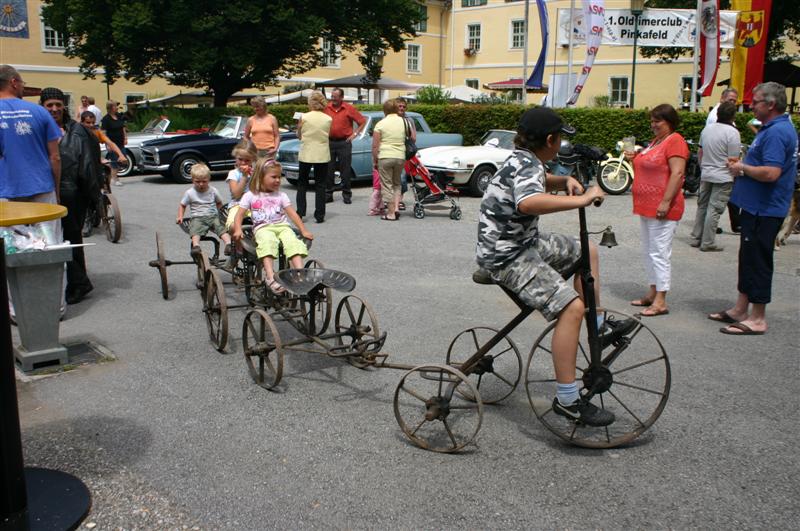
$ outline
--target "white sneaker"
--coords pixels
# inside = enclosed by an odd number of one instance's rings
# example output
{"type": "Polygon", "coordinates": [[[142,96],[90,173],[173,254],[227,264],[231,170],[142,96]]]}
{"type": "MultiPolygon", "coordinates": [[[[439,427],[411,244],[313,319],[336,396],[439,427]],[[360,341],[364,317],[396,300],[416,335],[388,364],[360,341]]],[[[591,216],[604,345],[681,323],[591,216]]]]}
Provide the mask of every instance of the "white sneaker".
{"type": "Polygon", "coordinates": [[[117,179],[114,183],[114,185],[118,186],[122,186],[124,185],[122,181],[118,180],[117,179]]]}

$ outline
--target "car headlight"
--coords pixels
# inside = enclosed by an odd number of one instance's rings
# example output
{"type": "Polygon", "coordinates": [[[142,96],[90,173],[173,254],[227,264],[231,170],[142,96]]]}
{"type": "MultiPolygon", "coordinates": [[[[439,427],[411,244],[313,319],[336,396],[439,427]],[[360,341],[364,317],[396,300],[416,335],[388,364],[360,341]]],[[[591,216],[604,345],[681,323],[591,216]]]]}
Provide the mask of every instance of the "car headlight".
{"type": "Polygon", "coordinates": [[[153,149],[153,153],[155,165],[160,165],[160,157],[158,148],[157,147],[153,149]]]}

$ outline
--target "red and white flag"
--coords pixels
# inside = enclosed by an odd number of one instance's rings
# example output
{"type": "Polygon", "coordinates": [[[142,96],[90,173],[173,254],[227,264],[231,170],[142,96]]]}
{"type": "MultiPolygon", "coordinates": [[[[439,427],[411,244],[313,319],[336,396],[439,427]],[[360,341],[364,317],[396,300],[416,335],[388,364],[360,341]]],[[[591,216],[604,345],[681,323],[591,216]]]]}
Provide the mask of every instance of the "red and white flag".
{"type": "Polygon", "coordinates": [[[700,43],[700,81],[701,85],[698,91],[704,96],[711,96],[719,64],[720,50],[720,27],[719,0],[698,0],[698,14],[699,18],[697,28],[701,31],[696,31],[696,35],[699,35],[700,43]]]}
{"type": "MultiPolygon", "coordinates": [[[[583,14],[586,25],[586,58],[572,95],[566,105],[575,105],[590,73],[602,40],[605,13],[604,8],[604,0],[583,0],[583,14]]],[[[572,74],[570,71],[570,78],[572,74]]]]}

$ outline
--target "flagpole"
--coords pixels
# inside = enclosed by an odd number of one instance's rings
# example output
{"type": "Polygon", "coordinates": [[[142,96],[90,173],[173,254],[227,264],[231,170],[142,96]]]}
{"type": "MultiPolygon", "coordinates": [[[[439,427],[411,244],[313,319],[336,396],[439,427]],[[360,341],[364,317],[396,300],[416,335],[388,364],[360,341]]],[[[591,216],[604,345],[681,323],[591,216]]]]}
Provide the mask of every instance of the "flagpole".
{"type": "Polygon", "coordinates": [[[693,69],[691,89],[691,101],[690,110],[694,113],[697,109],[697,80],[699,68],[700,44],[700,34],[702,30],[701,25],[701,16],[702,0],[697,0],[697,5],[695,17],[695,38],[693,64],[693,69]]]}
{"type": "Polygon", "coordinates": [[[569,40],[568,63],[568,71],[567,84],[570,94],[574,87],[572,83],[573,55],[573,41],[575,28],[574,19],[575,0],[570,0],[569,25],[569,40]]]}
{"type": "Polygon", "coordinates": [[[523,105],[527,105],[527,82],[528,44],[529,13],[529,0],[525,0],[524,17],[523,55],[522,85],[522,101],[523,105]]]}

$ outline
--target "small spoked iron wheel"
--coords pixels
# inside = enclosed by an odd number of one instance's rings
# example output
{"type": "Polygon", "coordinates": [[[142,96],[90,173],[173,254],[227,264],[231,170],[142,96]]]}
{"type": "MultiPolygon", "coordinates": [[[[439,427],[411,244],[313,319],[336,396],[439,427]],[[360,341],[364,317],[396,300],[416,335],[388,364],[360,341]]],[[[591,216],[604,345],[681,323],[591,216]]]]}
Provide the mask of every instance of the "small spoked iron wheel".
{"type": "MultiPolygon", "coordinates": [[[[633,441],[653,424],[661,414],[668,400],[671,382],[670,364],[662,344],[649,328],[640,322],[627,337],[603,350],[600,366],[591,367],[586,328],[582,327],[577,356],[576,378],[582,394],[589,389],[595,390],[591,401],[595,406],[608,410],[616,416],[615,422],[606,427],[591,427],[576,423],[554,412],[552,406],[556,391],[551,346],[555,325],[554,321],[537,339],[531,351],[526,368],[526,388],[530,404],[536,417],[552,432],[567,442],[578,446],[594,448],[613,448],[633,441]]],[[[621,312],[606,310],[602,315],[607,319],[621,320],[631,317],[621,312]]]]}
{"type": "Polygon", "coordinates": [[[210,264],[206,253],[201,249],[199,253],[192,256],[196,266],[196,273],[197,277],[196,282],[196,286],[200,293],[201,298],[205,299],[206,295],[206,273],[210,268],[210,264]]]}
{"type": "Polygon", "coordinates": [[[228,329],[227,306],[223,284],[217,273],[212,269],[207,269],[205,277],[205,298],[204,311],[210,340],[217,350],[221,352],[225,349],[228,337],[228,329]]]}
{"type": "Polygon", "coordinates": [[[437,452],[448,453],[457,452],[473,441],[482,423],[483,405],[478,391],[462,372],[452,367],[443,365],[423,365],[410,370],[403,375],[396,389],[394,397],[394,408],[395,416],[401,429],[412,442],[421,448],[437,452]],[[474,401],[463,399],[464,395],[474,397],[474,401]]]}
{"type": "Polygon", "coordinates": [[[120,239],[122,234],[122,224],[121,215],[118,203],[113,194],[107,193],[102,193],[103,221],[107,240],[113,243],[117,243],[120,239]]]}
{"type": "MultiPolygon", "coordinates": [[[[503,400],[512,394],[519,382],[522,371],[522,358],[518,348],[510,338],[505,337],[476,362],[472,368],[463,367],[463,362],[467,360],[492,338],[499,331],[493,328],[485,327],[475,327],[464,330],[455,337],[448,348],[446,360],[447,365],[454,367],[466,374],[470,381],[480,393],[483,404],[494,404],[503,400]]],[[[462,395],[469,401],[475,398],[470,395],[462,395]]],[[[469,388],[459,387],[459,392],[464,393],[469,388]]]]}
{"type": "Polygon", "coordinates": [[[268,313],[260,309],[256,309],[248,312],[243,323],[242,338],[244,355],[250,376],[256,384],[266,389],[273,389],[281,382],[284,360],[284,351],[278,330],[268,313]]]}
{"type": "Polygon", "coordinates": [[[337,308],[335,318],[336,345],[347,345],[354,354],[345,358],[352,365],[358,368],[365,368],[371,364],[367,350],[368,346],[364,342],[379,339],[380,333],[376,314],[368,303],[356,295],[347,295],[340,302],[337,308]]]}
{"type": "MultiPolygon", "coordinates": [[[[313,325],[314,335],[322,335],[329,327],[332,315],[333,297],[332,289],[327,286],[317,293],[314,311],[312,316],[310,301],[305,298],[300,298],[299,302],[306,328],[306,330],[311,330],[313,325]]],[[[314,259],[308,259],[304,266],[307,269],[323,269],[325,268],[321,261],[314,259]]]]}
{"type": "Polygon", "coordinates": [[[156,247],[157,257],[155,263],[150,264],[155,266],[158,270],[161,282],[161,290],[163,298],[167,300],[169,296],[169,291],[167,277],[167,267],[164,248],[164,243],[159,232],[156,232],[156,247]]]}

